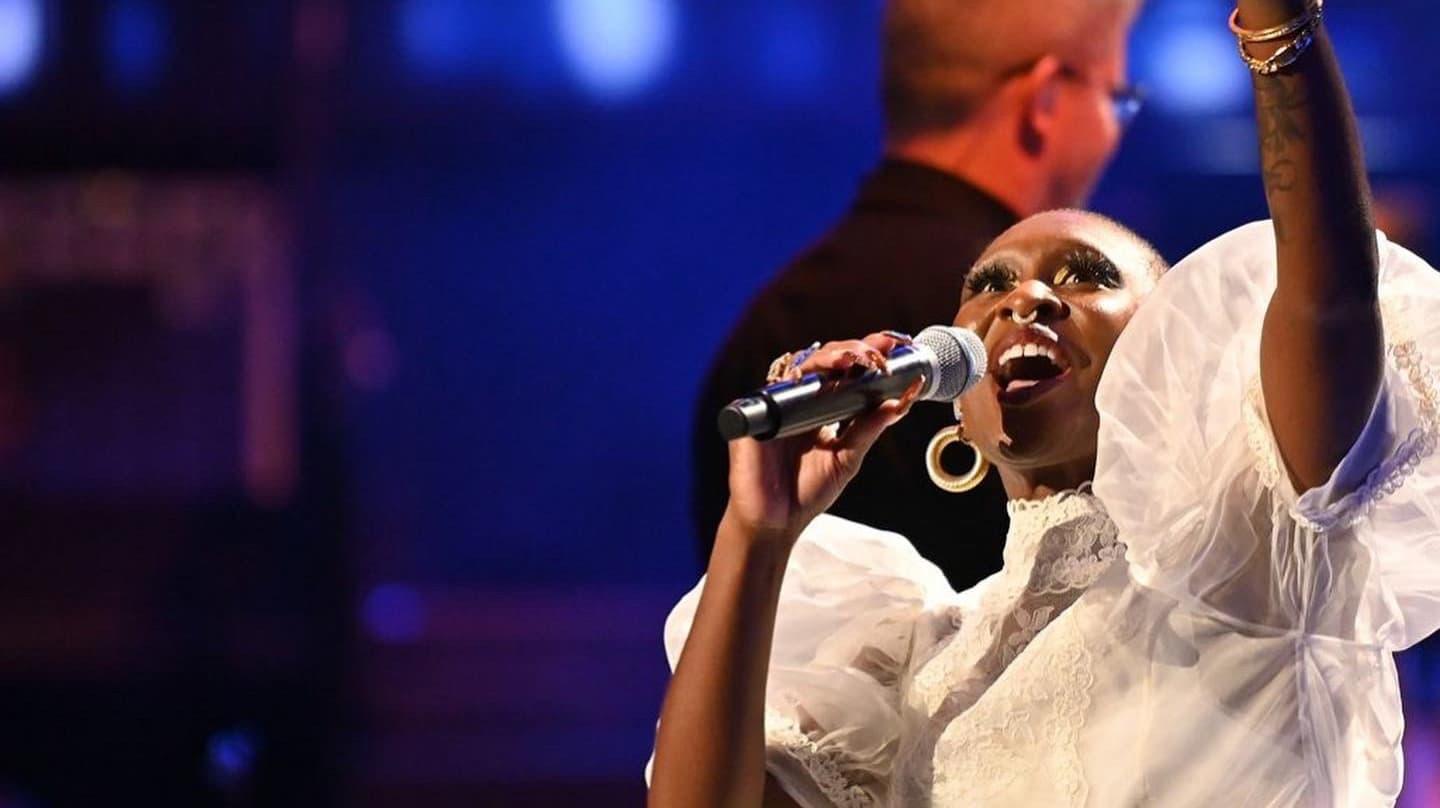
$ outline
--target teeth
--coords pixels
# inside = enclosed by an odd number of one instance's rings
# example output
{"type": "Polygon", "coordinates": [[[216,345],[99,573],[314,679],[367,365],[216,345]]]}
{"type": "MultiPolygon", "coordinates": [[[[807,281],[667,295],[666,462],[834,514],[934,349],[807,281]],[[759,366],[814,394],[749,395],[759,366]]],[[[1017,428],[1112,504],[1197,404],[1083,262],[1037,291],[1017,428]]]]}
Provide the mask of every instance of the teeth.
{"type": "Polygon", "coordinates": [[[996,366],[1003,366],[1007,363],[1020,358],[1044,356],[1056,364],[1060,364],[1058,351],[1048,345],[1041,345],[1033,343],[1013,345],[1001,354],[996,366]]]}

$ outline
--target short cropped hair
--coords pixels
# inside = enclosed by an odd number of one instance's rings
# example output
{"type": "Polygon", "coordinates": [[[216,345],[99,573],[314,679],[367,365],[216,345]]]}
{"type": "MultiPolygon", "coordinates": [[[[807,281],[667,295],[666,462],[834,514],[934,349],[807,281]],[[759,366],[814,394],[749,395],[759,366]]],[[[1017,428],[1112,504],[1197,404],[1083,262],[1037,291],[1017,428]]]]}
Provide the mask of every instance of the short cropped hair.
{"type": "Polygon", "coordinates": [[[1131,228],[1111,217],[1097,212],[1078,209],[1064,209],[1060,212],[1076,214],[1098,221],[1120,232],[1139,244],[1146,255],[1147,267],[1151,276],[1157,280],[1169,270],[1170,264],[1150,241],[1140,235],[1131,228]]]}
{"type": "Polygon", "coordinates": [[[1104,60],[1119,47],[1143,0],[886,0],[883,40],[883,69],[882,92],[887,128],[892,135],[914,135],[963,123],[1006,75],[1025,68],[1050,53],[1077,67],[1104,60]]]}

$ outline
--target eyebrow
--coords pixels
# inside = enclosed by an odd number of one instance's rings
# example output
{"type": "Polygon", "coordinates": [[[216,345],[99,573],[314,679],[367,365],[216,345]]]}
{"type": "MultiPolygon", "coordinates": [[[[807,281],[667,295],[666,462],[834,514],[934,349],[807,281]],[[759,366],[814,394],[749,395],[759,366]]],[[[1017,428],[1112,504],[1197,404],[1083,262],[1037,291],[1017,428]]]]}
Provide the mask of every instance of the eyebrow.
{"type": "Polygon", "coordinates": [[[1062,254],[1066,255],[1081,252],[1087,252],[1111,260],[1109,256],[1105,251],[1094,245],[1084,241],[1072,240],[1069,247],[1065,249],[1062,254]]]}
{"type": "Polygon", "coordinates": [[[988,271],[1003,271],[1008,272],[1013,275],[1018,275],[1019,271],[1018,267],[1010,260],[1002,257],[990,259],[982,263],[978,263],[965,273],[965,277],[967,280],[973,275],[988,271]]]}
{"type": "MultiPolygon", "coordinates": [[[[1105,251],[1089,242],[1071,237],[1061,237],[1061,245],[1055,254],[1064,259],[1076,253],[1088,253],[1114,263],[1114,259],[1105,251]]],[[[967,280],[971,275],[988,270],[1002,270],[1018,276],[1021,270],[1013,259],[1002,256],[998,256],[974,265],[964,274],[967,280]]]]}

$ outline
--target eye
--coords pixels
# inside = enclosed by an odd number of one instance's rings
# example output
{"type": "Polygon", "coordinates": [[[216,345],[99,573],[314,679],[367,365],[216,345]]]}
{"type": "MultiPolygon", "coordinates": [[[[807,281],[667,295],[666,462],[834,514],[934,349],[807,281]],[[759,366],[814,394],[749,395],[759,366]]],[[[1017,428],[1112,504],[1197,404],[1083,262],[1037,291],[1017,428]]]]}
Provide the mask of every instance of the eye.
{"type": "Polygon", "coordinates": [[[973,295],[1004,291],[1014,286],[1016,276],[1013,270],[999,263],[992,263],[977,268],[970,273],[966,283],[966,289],[973,295]]]}
{"type": "Polygon", "coordinates": [[[1120,272],[1108,258],[1093,249],[1079,249],[1066,254],[1064,263],[1054,276],[1052,285],[1056,287],[1067,286],[1094,285],[1112,289],[1119,288],[1123,285],[1120,272]]]}

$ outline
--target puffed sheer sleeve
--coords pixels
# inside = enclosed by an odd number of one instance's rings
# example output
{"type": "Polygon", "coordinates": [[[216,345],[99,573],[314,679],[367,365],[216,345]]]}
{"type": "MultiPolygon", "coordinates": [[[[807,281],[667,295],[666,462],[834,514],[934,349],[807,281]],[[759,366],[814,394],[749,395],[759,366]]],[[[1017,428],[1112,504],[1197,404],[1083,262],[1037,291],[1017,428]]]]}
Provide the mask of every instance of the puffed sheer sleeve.
{"type": "Polygon", "coordinates": [[[1440,276],[1422,260],[1378,235],[1382,310],[1386,348],[1384,377],[1367,426],[1329,480],[1317,489],[1295,492],[1278,456],[1259,385],[1260,329],[1275,282],[1273,230],[1267,221],[1237,229],[1203,247],[1173,269],[1141,307],[1112,353],[1096,400],[1101,419],[1095,489],[1118,526],[1133,576],[1140,583],[1239,623],[1401,650],[1440,627],[1440,460],[1436,459],[1437,387],[1431,364],[1440,353],[1440,276]]]}
{"type": "MultiPolygon", "coordinates": [[[[929,619],[930,610],[952,593],[940,569],[922,558],[904,538],[829,515],[819,517],[802,535],[793,550],[782,585],[766,690],[767,769],[793,798],[804,808],[842,808],[885,804],[900,734],[901,693],[921,624],[929,619]]],[[[704,579],[676,605],[665,624],[665,646],[672,670],[684,647],[704,583],[704,579]]]]}

